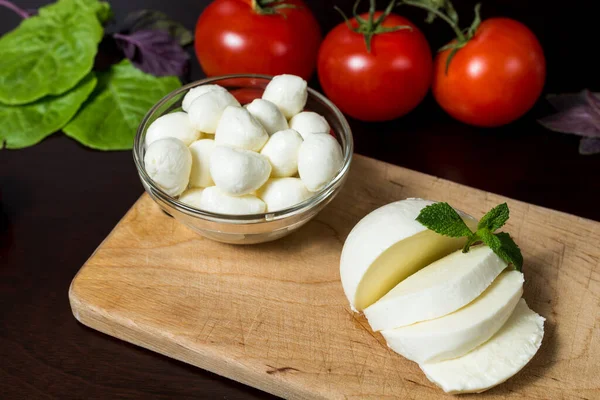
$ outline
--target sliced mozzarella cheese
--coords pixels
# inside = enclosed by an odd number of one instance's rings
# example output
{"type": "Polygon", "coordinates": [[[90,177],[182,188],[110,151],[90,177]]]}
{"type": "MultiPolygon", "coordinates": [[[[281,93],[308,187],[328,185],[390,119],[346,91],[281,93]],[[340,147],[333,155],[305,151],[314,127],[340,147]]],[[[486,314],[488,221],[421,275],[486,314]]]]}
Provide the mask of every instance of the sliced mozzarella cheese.
{"type": "Polygon", "coordinates": [[[270,101],[259,98],[244,106],[256,120],[260,122],[270,136],[271,135],[279,131],[284,130],[289,128],[288,123],[285,117],[276,105],[270,101]]]}
{"type": "Polygon", "coordinates": [[[488,341],[462,357],[434,363],[426,363],[420,365],[427,378],[448,393],[478,393],[489,389],[505,381],[517,373],[531,360],[538,350],[542,342],[544,331],[544,318],[530,309],[522,298],[518,303],[513,313],[501,329],[488,341]]]}
{"type": "Polygon", "coordinates": [[[226,89],[218,85],[203,85],[191,89],[187,92],[183,99],[182,104],[182,108],[184,111],[188,111],[190,107],[192,102],[200,96],[206,93],[213,91],[227,91],[226,89]]]}
{"type": "Polygon", "coordinates": [[[305,111],[298,114],[291,118],[290,123],[290,128],[296,130],[304,139],[308,134],[323,133],[329,134],[331,129],[326,119],[322,116],[315,112],[305,111]]]}
{"type": "Polygon", "coordinates": [[[264,186],[260,188],[257,194],[267,205],[267,211],[272,212],[291,207],[311,197],[312,193],[307,190],[303,182],[297,178],[291,178],[280,178],[270,179],[264,186]]]}
{"type": "Polygon", "coordinates": [[[515,270],[504,272],[474,301],[457,311],[437,319],[430,320],[399,328],[380,331],[391,349],[409,359],[418,363],[438,361],[459,357],[464,355],[489,339],[501,328],[511,315],[523,292],[523,274],[515,270]]]}
{"type": "Polygon", "coordinates": [[[284,116],[288,119],[302,111],[306,103],[308,97],[307,86],[307,82],[299,76],[284,74],[273,77],[265,89],[262,98],[275,104],[280,109],[284,116]]]}
{"type": "MultiPolygon", "coordinates": [[[[422,209],[433,202],[421,199],[407,199],[386,205],[375,210],[366,216],[352,229],[345,242],[341,255],[340,272],[343,288],[353,310],[360,311],[377,301],[401,281],[427,265],[463,246],[466,240],[446,237],[429,230],[415,219],[422,209]]],[[[478,222],[471,217],[461,213],[463,220],[471,227],[475,227],[478,222]]]]}
{"type": "Polygon", "coordinates": [[[192,156],[192,166],[189,185],[192,187],[207,187],[215,185],[210,174],[210,157],[215,147],[215,141],[211,139],[201,139],[191,144],[189,148],[192,156]]]}
{"type": "Polygon", "coordinates": [[[295,175],[298,171],[298,156],[300,147],[303,141],[300,135],[293,129],[287,129],[275,133],[271,136],[261,151],[261,154],[268,158],[272,166],[272,177],[289,177],[295,175]]]}
{"type": "Polygon", "coordinates": [[[373,330],[377,331],[405,326],[416,322],[429,320],[449,314],[468,304],[480,295],[507,266],[506,262],[501,259],[487,246],[477,246],[471,248],[467,254],[459,250],[431,264],[410,276],[396,286],[379,300],[364,310],[366,316],[373,330]]]}
{"type": "Polygon", "coordinates": [[[147,149],[144,158],[145,170],[154,182],[163,190],[171,196],[176,196],[182,193],[186,188],[188,184],[192,165],[192,158],[189,149],[181,140],[174,138],[165,138],[154,141],[147,149]]]}
{"type": "Polygon", "coordinates": [[[205,93],[197,97],[190,105],[188,112],[191,124],[194,128],[200,131],[211,134],[216,132],[217,126],[225,109],[229,106],[235,106],[240,107],[240,103],[228,91],[214,90],[205,93]]]}
{"type": "Polygon", "coordinates": [[[200,201],[204,188],[193,188],[187,190],[180,195],[179,200],[180,201],[195,208],[201,209],[200,201]]]}
{"type": "Polygon", "coordinates": [[[343,164],[343,156],[341,147],[334,137],[328,134],[315,134],[307,136],[300,147],[298,154],[298,171],[300,177],[310,191],[315,192],[321,189],[328,184],[341,168],[343,164]]]}
{"type": "Polygon", "coordinates": [[[266,210],[266,206],[264,202],[256,196],[248,194],[236,197],[226,194],[216,186],[212,186],[204,189],[201,196],[199,204],[199,208],[206,211],[222,214],[238,215],[257,214],[264,213],[266,210]]]}
{"type": "Polygon", "coordinates": [[[255,152],[247,150],[227,147],[217,145],[213,150],[210,159],[210,173],[216,185],[225,193],[234,196],[239,196],[250,193],[261,187],[269,178],[271,171],[271,166],[267,158],[255,152]]]}
{"type": "Polygon", "coordinates": [[[145,143],[147,147],[153,142],[157,140],[169,137],[177,138],[189,146],[192,142],[196,140],[201,136],[201,132],[193,128],[190,122],[189,117],[186,112],[172,112],[174,113],[166,114],[158,118],[148,127],[145,138],[145,143]]]}
{"type": "Polygon", "coordinates": [[[229,106],[224,110],[216,130],[215,137],[215,141],[217,145],[224,145],[237,148],[255,151],[260,151],[269,138],[269,136],[263,127],[246,109],[241,107],[229,106]]]}

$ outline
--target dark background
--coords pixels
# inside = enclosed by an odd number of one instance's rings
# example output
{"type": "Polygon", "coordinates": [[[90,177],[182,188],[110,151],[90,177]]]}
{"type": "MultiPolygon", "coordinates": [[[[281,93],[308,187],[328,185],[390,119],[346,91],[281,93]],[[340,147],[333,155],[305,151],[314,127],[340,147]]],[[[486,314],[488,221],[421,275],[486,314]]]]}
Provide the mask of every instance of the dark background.
{"type": "MultiPolygon", "coordinates": [[[[103,153],[86,149],[57,133],[39,145],[24,150],[0,152],[0,398],[86,398],[221,398],[232,399],[269,397],[264,393],[111,338],[82,326],[71,315],[67,295],[69,283],[79,268],[143,191],[137,176],[130,152],[103,153]]],[[[577,153],[578,138],[546,131],[536,123],[536,119],[552,111],[542,98],[530,113],[516,123],[497,129],[478,129],[450,120],[429,97],[415,111],[405,118],[387,123],[363,123],[351,120],[357,153],[521,200],[600,221],[600,156],[582,156],[577,153]]],[[[482,17],[503,15],[523,21],[537,34],[545,50],[548,67],[546,93],[575,92],[585,88],[599,91],[598,65],[593,62],[597,48],[594,14],[587,3],[510,0],[483,1],[482,17]]],[[[162,10],[191,28],[209,0],[111,0],[117,21],[122,21],[127,12],[145,8],[162,10]]],[[[308,0],[325,32],[341,20],[332,7],[336,3],[349,13],[352,0],[308,0]]],[[[448,41],[452,33],[442,22],[425,27],[423,11],[408,8],[401,11],[423,28],[434,49],[448,41]]],[[[8,10],[0,9],[0,34],[15,27],[19,19],[8,10]]],[[[474,1],[454,1],[464,24],[470,23],[474,1]]],[[[36,8],[46,1],[15,1],[22,8],[36,8]]],[[[202,73],[194,57],[192,67],[192,79],[202,78],[202,73]]],[[[319,88],[314,78],[310,85],[319,88]]]]}

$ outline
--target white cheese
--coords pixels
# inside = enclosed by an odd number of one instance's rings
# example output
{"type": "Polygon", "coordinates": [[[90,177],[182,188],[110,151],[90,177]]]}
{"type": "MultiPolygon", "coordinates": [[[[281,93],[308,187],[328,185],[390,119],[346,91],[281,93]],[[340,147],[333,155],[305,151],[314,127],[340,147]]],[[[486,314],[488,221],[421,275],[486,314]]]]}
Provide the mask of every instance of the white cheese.
{"type": "Polygon", "coordinates": [[[365,315],[374,331],[395,328],[440,317],[451,313],[468,304],[480,295],[508,265],[501,259],[487,246],[471,247],[467,254],[459,250],[431,264],[410,276],[396,286],[379,300],[364,310],[365,315]]]}
{"type": "Polygon", "coordinates": [[[420,363],[445,360],[462,356],[488,340],[501,328],[511,315],[523,292],[523,274],[517,271],[512,270],[501,273],[496,279],[477,299],[457,311],[437,319],[426,321],[395,329],[380,331],[390,348],[410,360],[420,363]]]}
{"type": "Polygon", "coordinates": [[[306,137],[299,150],[298,155],[298,171],[300,177],[310,191],[315,192],[321,189],[329,183],[342,167],[343,163],[343,156],[341,147],[335,138],[328,134],[314,134],[306,137]]]}
{"type": "Polygon", "coordinates": [[[427,378],[448,393],[478,393],[489,389],[505,381],[517,373],[531,360],[538,350],[541,344],[544,332],[544,318],[530,309],[522,298],[518,303],[512,315],[500,330],[488,341],[462,357],[434,363],[426,363],[420,365],[427,378]]]}
{"type": "Polygon", "coordinates": [[[293,206],[311,197],[312,193],[309,192],[301,180],[297,178],[279,178],[271,179],[257,192],[258,196],[267,204],[267,211],[272,212],[288,208],[293,206]]]}
{"type": "Polygon", "coordinates": [[[191,144],[189,148],[192,156],[192,166],[189,185],[192,187],[204,187],[213,186],[214,182],[210,174],[210,157],[215,147],[215,141],[211,139],[201,139],[191,144]]]}
{"type": "Polygon", "coordinates": [[[255,151],[260,151],[269,138],[269,136],[263,127],[245,108],[229,106],[223,112],[218,124],[215,135],[215,141],[217,145],[225,145],[238,148],[255,151]]]}
{"type": "Polygon", "coordinates": [[[280,109],[284,116],[288,119],[302,111],[306,103],[308,97],[307,86],[307,82],[300,77],[293,75],[284,74],[273,77],[265,89],[262,98],[275,104],[280,109]]]}
{"type": "Polygon", "coordinates": [[[154,141],[147,149],[144,158],[145,170],[153,181],[170,196],[176,196],[182,193],[186,188],[188,184],[192,165],[192,158],[189,149],[181,140],[174,138],[165,138],[154,141]]]}
{"type": "Polygon", "coordinates": [[[145,138],[145,143],[147,147],[153,142],[157,140],[169,137],[177,138],[189,146],[192,142],[196,140],[201,136],[201,132],[193,128],[186,112],[174,112],[172,113],[166,114],[158,118],[148,127],[145,138]]]}
{"type": "MultiPolygon", "coordinates": [[[[343,288],[353,310],[360,311],[375,302],[401,281],[427,265],[463,246],[466,240],[446,237],[429,230],[415,220],[422,209],[433,202],[421,199],[407,199],[386,205],[375,210],[366,216],[352,229],[345,242],[341,255],[340,272],[343,288]]],[[[468,226],[475,227],[477,222],[474,218],[461,214],[468,226]]]]}
{"type": "Polygon", "coordinates": [[[247,150],[227,147],[217,145],[213,150],[210,159],[210,173],[216,185],[227,194],[234,196],[239,196],[250,193],[261,187],[269,178],[271,171],[271,166],[267,158],[255,152],[247,150]]]}
{"type": "Polygon", "coordinates": [[[187,190],[180,195],[179,201],[198,209],[201,209],[200,202],[201,196],[204,188],[193,188],[187,190]]]}
{"type": "Polygon", "coordinates": [[[228,195],[215,186],[204,188],[199,203],[199,208],[206,211],[222,214],[236,215],[259,214],[266,212],[266,206],[264,202],[256,196],[248,194],[236,197],[228,195]]]}
{"type": "Polygon", "coordinates": [[[244,106],[256,120],[260,122],[270,136],[271,135],[279,131],[284,130],[289,128],[288,123],[285,117],[276,105],[270,101],[259,98],[244,106]]]}
{"type": "Polygon", "coordinates": [[[211,134],[215,133],[219,122],[224,110],[229,106],[235,106],[240,107],[240,103],[228,91],[214,90],[205,93],[194,99],[189,108],[188,113],[191,124],[194,128],[200,131],[211,134]]]}
{"type": "Polygon", "coordinates": [[[200,96],[206,93],[213,91],[226,91],[226,89],[218,85],[212,85],[204,85],[193,88],[188,91],[184,97],[182,103],[182,108],[184,111],[188,111],[190,107],[192,102],[200,96]]]}
{"type": "Polygon", "coordinates": [[[291,118],[289,122],[290,128],[295,130],[304,138],[311,134],[320,133],[324,133],[329,134],[331,129],[326,119],[322,116],[315,112],[305,111],[298,114],[291,118]]]}
{"type": "Polygon", "coordinates": [[[271,136],[261,151],[261,154],[268,158],[272,166],[272,177],[290,177],[294,175],[298,172],[298,156],[300,147],[303,141],[300,135],[293,129],[287,129],[275,133],[271,136]]]}

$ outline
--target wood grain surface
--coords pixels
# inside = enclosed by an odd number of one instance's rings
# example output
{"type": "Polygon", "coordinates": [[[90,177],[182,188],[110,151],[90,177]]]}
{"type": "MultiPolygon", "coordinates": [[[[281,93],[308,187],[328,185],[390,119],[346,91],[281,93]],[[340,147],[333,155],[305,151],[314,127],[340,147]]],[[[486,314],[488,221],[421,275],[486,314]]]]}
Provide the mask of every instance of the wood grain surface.
{"type": "Polygon", "coordinates": [[[525,297],[530,307],[546,318],[546,334],[540,351],[525,369],[507,382],[480,396],[485,398],[568,399],[600,399],[600,223],[520,202],[356,155],[347,184],[338,197],[310,223],[292,235],[275,242],[249,246],[226,245],[206,240],[162,213],[146,194],[138,201],[78,273],[72,283],[69,295],[74,316],[84,324],[113,336],[286,398],[398,398],[427,399],[444,398],[445,394],[426,379],[417,365],[390,351],[381,336],[371,331],[364,317],[351,313],[339,281],[339,256],[346,235],[363,216],[383,204],[411,196],[445,201],[478,217],[498,202],[507,201],[512,213],[506,229],[515,236],[525,256],[525,297]]]}

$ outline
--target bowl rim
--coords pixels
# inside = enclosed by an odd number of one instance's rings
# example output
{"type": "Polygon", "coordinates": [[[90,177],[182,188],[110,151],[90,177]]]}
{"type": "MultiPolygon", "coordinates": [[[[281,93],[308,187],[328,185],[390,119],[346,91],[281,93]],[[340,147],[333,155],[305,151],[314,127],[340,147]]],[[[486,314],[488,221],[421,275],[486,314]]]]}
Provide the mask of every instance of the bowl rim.
{"type": "Polygon", "coordinates": [[[150,177],[146,172],[141,151],[144,145],[141,139],[144,128],[157,110],[174,97],[192,88],[207,84],[211,84],[228,79],[238,79],[242,78],[271,80],[275,76],[260,74],[230,74],[205,78],[189,83],[167,94],[148,111],[138,126],[134,140],[133,153],[134,162],[145,187],[150,187],[154,195],[179,211],[191,216],[217,222],[252,224],[282,219],[304,213],[326,200],[343,181],[349,170],[353,156],[354,146],[352,131],[343,113],[326,97],[312,88],[307,88],[309,95],[315,97],[331,109],[335,117],[340,123],[346,140],[343,147],[344,155],[343,165],[333,179],[324,187],[306,200],[291,207],[277,211],[254,214],[235,215],[215,213],[198,209],[180,201],[166,194],[150,177]]]}

